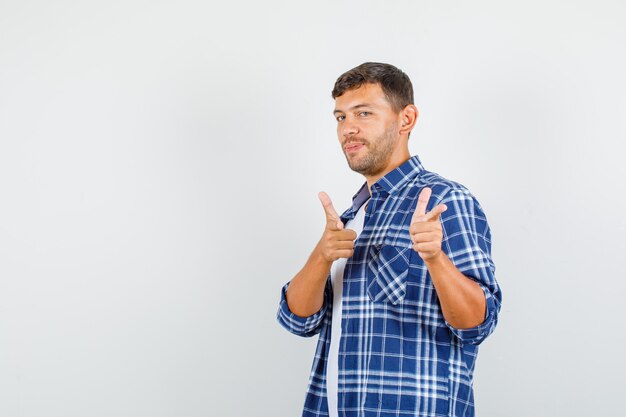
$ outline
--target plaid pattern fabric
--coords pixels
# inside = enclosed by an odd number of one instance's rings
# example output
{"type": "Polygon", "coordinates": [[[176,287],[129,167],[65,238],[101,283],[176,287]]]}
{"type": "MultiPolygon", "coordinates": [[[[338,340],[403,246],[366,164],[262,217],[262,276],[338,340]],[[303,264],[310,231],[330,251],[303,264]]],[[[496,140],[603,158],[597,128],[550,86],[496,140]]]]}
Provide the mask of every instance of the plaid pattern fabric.
{"type": "MultiPolygon", "coordinates": [[[[490,255],[491,239],[489,226],[480,205],[465,187],[424,169],[415,156],[374,184],[362,232],[356,242],[354,255],[348,260],[344,271],[342,333],[339,349],[339,376],[338,413],[342,417],[474,416],[472,380],[478,345],[495,329],[502,296],[494,275],[495,268],[490,255]],[[441,216],[443,227],[442,249],[462,273],[479,283],[485,294],[487,310],[484,322],[473,329],[455,329],[445,321],[427,269],[419,256],[412,248],[409,232],[409,226],[420,191],[427,186],[433,190],[427,210],[443,202],[449,207],[441,216]]],[[[326,395],[326,360],[330,345],[332,305],[333,296],[329,278],[326,285],[324,306],[316,314],[305,318],[295,316],[289,309],[284,296],[288,285],[284,285],[277,317],[282,326],[294,334],[308,337],[320,333],[303,411],[303,417],[329,416],[326,395]]],[[[352,218],[369,195],[366,183],[353,198],[353,205],[340,216],[344,222],[352,218]]]]}

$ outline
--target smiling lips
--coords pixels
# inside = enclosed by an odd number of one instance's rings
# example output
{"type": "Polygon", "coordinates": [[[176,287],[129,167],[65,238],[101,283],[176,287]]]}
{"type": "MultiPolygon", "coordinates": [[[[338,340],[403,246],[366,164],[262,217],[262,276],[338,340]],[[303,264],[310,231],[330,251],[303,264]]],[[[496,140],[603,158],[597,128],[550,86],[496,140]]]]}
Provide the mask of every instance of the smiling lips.
{"type": "Polygon", "coordinates": [[[364,143],[360,142],[351,142],[344,145],[344,151],[347,153],[352,153],[356,152],[361,149],[364,145],[364,143]]]}

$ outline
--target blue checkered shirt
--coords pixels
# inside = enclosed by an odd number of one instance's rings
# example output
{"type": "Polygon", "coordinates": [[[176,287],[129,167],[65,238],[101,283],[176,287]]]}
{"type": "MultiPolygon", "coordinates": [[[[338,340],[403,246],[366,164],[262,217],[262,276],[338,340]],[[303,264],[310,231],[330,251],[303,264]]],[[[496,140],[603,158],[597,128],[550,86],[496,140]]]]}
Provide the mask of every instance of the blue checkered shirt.
{"type": "MultiPolygon", "coordinates": [[[[481,206],[465,187],[424,169],[418,158],[414,156],[371,186],[371,196],[362,231],[356,242],[353,256],[348,259],[344,270],[342,328],[339,350],[338,397],[339,417],[474,416],[472,380],[478,346],[495,328],[502,298],[494,273],[495,267],[490,254],[491,241],[490,230],[481,206]],[[461,272],[478,283],[486,296],[486,315],[483,323],[472,329],[456,329],[446,322],[428,271],[422,259],[412,248],[409,227],[419,193],[425,187],[431,187],[432,194],[427,211],[443,202],[448,208],[441,216],[443,231],[442,249],[461,272]]],[[[333,294],[329,276],[325,290],[324,303],[320,311],[307,318],[296,317],[289,309],[284,296],[288,285],[283,288],[277,318],[281,325],[294,334],[309,337],[320,333],[303,411],[303,417],[328,416],[326,380],[326,362],[330,344],[333,294]]],[[[353,217],[370,195],[365,183],[353,199],[353,205],[340,216],[344,223],[353,217]]]]}

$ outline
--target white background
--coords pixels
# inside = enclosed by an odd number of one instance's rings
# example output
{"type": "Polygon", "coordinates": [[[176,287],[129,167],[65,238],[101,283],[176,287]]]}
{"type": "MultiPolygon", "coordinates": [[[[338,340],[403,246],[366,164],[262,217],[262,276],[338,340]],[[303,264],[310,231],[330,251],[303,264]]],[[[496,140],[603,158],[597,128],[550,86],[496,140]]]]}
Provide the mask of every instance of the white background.
{"type": "Polygon", "coordinates": [[[476,370],[476,406],[479,417],[616,416],[623,414],[625,283],[622,263],[626,247],[624,142],[626,138],[626,7],[623,1],[267,1],[261,2],[153,1],[0,1],[0,417],[148,416],[289,417],[300,415],[315,343],[289,334],[274,321],[281,286],[298,271],[321,234],[325,217],[316,196],[323,189],[342,212],[363,180],[349,170],[336,140],[330,92],[337,75],[365,61],[389,62],[406,71],[413,81],[420,118],[409,144],[427,168],[467,185],[482,203],[492,227],[497,275],[505,296],[498,329],[482,346],[476,370]]]}

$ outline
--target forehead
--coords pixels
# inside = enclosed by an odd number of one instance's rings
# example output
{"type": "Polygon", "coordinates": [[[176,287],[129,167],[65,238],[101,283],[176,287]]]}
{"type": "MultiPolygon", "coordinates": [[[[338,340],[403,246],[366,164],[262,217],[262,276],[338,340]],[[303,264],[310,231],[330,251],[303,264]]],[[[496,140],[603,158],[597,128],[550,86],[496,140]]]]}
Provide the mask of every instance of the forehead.
{"type": "Polygon", "coordinates": [[[343,94],[335,99],[335,107],[336,111],[346,111],[354,107],[359,106],[368,105],[374,107],[384,107],[391,108],[391,107],[380,85],[376,83],[366,83],[355,89],[348,90],[343,94]]]}

